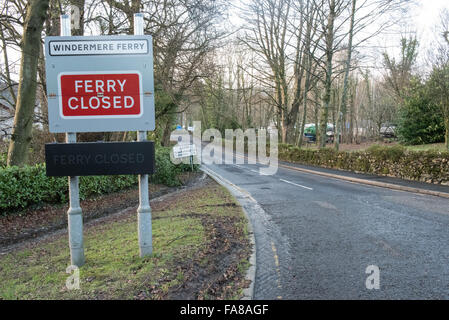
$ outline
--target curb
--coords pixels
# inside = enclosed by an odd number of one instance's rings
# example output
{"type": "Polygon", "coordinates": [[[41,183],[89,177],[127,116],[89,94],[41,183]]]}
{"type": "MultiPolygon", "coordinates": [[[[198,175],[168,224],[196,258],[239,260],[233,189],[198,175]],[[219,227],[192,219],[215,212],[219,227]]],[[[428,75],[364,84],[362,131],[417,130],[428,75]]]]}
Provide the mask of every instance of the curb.
{"type": "MultiPolygon", "coordinates": [[[[256,243],[254,234],[254,230],[248,213],[242,204],[240,202],[240,206],[242,209],[248,222],[247,226],[249,239],[252,246],[252,252],[249,259],[250,266],[246,272],[245,279],[251,282],[249,287],[243,290],[243,297],[239,300],[253,300],[254,296],[254,289],[256,270],[257,266],[256,253],[256,243]]],[[[228,190],[232,188],[234,192],[240,194],[246,198],[250,197],[248,193],[216,173],[204,167],[199,168],[215,181],[219,184],[228,189],[228,190]]],[[[238,202],[240,200],[236,199],[238,202]]]]}
{"type": "Polygon", "coordinates": [[[282,164],[279,164],[279,167],[281,167],[306,173],[328,177],[351,182],[355,183],[368,185],[396,190],[420,194],[436,196],[438,197],[449,198],[449,193],[447,193],[418,188],[404,186],[388,183],[367,180],[358,178],[348,177],[340,175],[306,169],[291,166],[282,164]]]}

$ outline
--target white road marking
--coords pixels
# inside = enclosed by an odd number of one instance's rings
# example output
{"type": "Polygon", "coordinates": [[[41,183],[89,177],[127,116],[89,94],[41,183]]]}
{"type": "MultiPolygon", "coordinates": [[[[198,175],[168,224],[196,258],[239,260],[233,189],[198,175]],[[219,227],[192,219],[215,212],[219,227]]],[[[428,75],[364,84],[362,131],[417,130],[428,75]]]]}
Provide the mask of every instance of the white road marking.
{"type": "Polygon", "coordinates": [[[293,185],[299,187],[309,190],[313,191],[313,188],[311,188],[301,185],[295,183],[282,179],[280,179],[280,181],[293,185]]]}
{"type": "MultiPolygon", "coordinates": [[[[265,176],[266,176],[266,174],[262,174],[258,171],[253,169],[248,169],[249,171],[265,176]]],[[[233,166],[237,167],[244,170],[247,170],[247,168],[244,167],[240,165],[233,164],[233,166]]]]}

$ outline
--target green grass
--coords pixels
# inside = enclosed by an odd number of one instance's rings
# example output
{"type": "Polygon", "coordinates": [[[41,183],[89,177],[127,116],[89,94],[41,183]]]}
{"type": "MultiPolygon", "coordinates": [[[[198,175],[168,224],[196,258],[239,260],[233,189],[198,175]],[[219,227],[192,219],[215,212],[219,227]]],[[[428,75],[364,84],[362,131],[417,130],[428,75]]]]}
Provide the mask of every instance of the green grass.
{"type": "Polygon", "coordinates": [[[407,149],[411,151],[447,151],[447,148],[446,148],[444,143],[439,143],[437,144],[432,144],[420,145],[410,146],[406,146],[407,149]]]}
{"type": "MultiPolygon", "coordinates": [[[[142,289],[157,285],[156,280],[164,277],[171,265],[178,256],[191,257],[201,246],[204,240],[204,231],[199,220],[185,217],[171,218],[168,211],[168,215],[153,221],[153,241],[154,253],[152,257],[141,259],[138,255],[138,245],[135,219],[129,219],[91,228],[85,233],[85,246],[86,264],[80,270],[81,290],[69,290],[64,286],[69,275],[65,272],[70,260],[67,241],[65,237],[44,245],[10,254],[1,259],[0,297],[4,299],[83,299],[87,298],[132,299],[142,289]]],[[[163,293],[183,277],[178,274],[175,280],[162,285],[163,293]]]]}
{"type": "MultiPolygon", "coordinates": [[[[80,270],[80,290],[68,290],[65,283],[70,275],[65,272],[70,263],[67,235],[55,236],[38,244],[0,256],[0,299],[164,299],[171,288],[178,287],[184,282],[188,280],[180,264],[195,259],[199,253],[206,248],[209,242],[208,235],[209,230],[205,230],[202,216],[211,219],[225,219],[230,216],[237,217],[234,228],[240,234],[247,236],[246,221],[240,207],[235,205],[235,199],[223,188],[215,184],[189,192],[184,192],[169,200],[160,201],[153,209],[153,256],[141,259],[139,255],[136,214],[132,213],[86,227],[84,233],[86,263],[80,270]]],[[[248,267],[247,259],[239,259],[236,263],[239,271],[243,273],[248,267]]],[[[242,289],[236,285],[230,295],[236,299],[240,297],[242,289]]],[[[210,264],[210,257],[206,255],[203,259],[205,264],[210,264]]]]}

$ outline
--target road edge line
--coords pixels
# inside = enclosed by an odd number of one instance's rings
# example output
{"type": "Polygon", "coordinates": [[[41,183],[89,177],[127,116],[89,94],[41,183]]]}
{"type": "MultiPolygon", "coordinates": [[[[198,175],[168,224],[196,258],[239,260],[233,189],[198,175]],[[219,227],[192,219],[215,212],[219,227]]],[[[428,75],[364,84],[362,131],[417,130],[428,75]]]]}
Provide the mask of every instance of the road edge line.
{"type": "MultiPolygon", "coordinates": [[[[242,204],[241,204],[237,198],[236,199],[239,203],[241,208],[244,213],[247,220],[248,234],[250,242],[252,246],[252,251],[249,260],[250,265],[247,271],[245,276],[245,280],[251,281],[250,287],[243,290],[243,297],[239,300],[253,300],[254,296],[255,274],[256,276],[257,263],[256,252],[257,252],[255,239],[254,230],[249,214],[242,204]]],[[[239,193],[254,200],[245,190],[243,190],[228,180],[224,178],[215,172],[206,168],[202,166],[200,169],[215,181],[222,186],[228,189],[233,188],[239,193]]]]}
{"type": "Polygon", "coordinates": [[[408,192],[426,195],[429,195],[446,198],[449,198],[449,193],[447,193],[418,188],[404,186],[381,182],[376,181],[372,181],[364,179],[350,177],[318,171],[291,166],[283,164],[279,164],[279,166],[285,168],[306,173],[328,177],[351,182],[379,187],[408,192]]]}

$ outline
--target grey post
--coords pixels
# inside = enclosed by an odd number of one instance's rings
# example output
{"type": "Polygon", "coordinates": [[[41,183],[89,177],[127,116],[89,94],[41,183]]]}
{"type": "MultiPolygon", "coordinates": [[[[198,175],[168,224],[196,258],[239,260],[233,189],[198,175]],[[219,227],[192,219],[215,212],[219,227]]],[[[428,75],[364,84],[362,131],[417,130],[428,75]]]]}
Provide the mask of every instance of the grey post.
{"type": "MultiPolygon", "coordinates": [[[[69,243],[71,259],[71,264],[80,267],[85,263],[83,235],[83,223],[82,210],[80,206],[79,193],[79,177],[73,176],[68,178],[69,184],[69,196],[70,206],[68,212],[68,225],[69,243]]],[[[61,15],[61,36],[71,36],[71,21],[69,15],[61,15]]],[[[66,143],[76,143],[76,133],[66,133],[66,143]]]]}
{"type": "MultiPolygon", "coordinates": [[[[152,222],[151,209],[149,201],[148,173],[143,175],[139,175],[139,206],[137,210],[138,216],[138,231],[139,247],[140,257],[148,256],[152,254],[152,222]]],[[[134,16],[134,35],[144,35],[144,22],[142,13],[136,13],[134,16]]],[[[138,136],[137,134],[138,141],[145,141],[147,138],[147,131],[138,131],[138,136]]]]}

